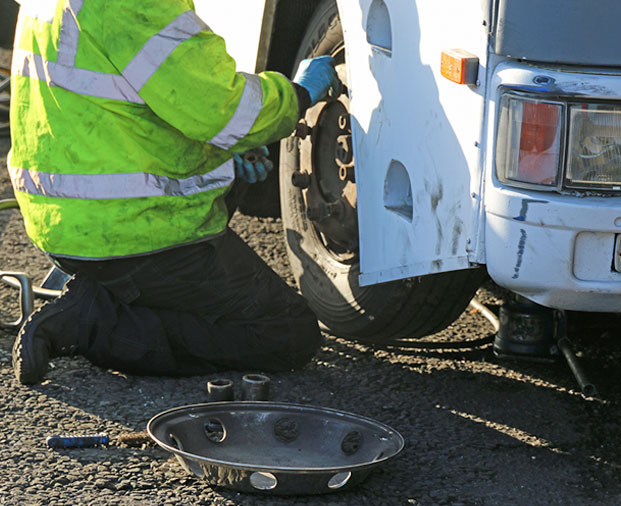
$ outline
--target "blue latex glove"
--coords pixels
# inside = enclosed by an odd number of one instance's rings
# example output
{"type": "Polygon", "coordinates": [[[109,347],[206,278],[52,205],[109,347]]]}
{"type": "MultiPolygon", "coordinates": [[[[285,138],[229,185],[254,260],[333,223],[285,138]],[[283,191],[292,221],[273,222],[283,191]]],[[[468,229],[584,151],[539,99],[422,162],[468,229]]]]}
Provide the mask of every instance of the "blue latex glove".
{"type": "Polygon", "coordinates": [[[300,64],[297,72],[293,80],[297,84],[305,88],[310,95],[311,105],[315,105],[318,101],[325,99],[330,88],[339,89],[340,83],[335,68],[335,62],[333,58],[329,56],[321,56],[315,58],[303,60],[300,64]]]}
{"type": "Polygon", "coordinates": [[[258,181],[262,182],[267,178],[268,174],[273,168],[273,164],[269,159],[269,150],[265,145],[240,154],[234,154],[234,160],[236,177],[240,178],[249,183],[254,183],[258,181]]]}

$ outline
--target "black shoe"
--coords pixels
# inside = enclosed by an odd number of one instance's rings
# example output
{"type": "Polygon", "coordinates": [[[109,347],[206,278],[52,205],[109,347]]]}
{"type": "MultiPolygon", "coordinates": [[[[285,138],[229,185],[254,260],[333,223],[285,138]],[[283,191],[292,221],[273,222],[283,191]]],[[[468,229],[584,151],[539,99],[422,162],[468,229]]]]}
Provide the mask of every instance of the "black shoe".
{"type": "Polygon", "coordinates": [[[20,330],[13,346],[12,357],[13,366],[15,375],[19,382],[29,385],[40,382],[47,372],[49,359],[54,357],[72,355],[78,348],[79,323],[81,313],[89,297],[84,297],[91,281],[83,278],[74,277],[67,283],[60,296],[52,301],[47,303],[29,317],[20,330]]]}

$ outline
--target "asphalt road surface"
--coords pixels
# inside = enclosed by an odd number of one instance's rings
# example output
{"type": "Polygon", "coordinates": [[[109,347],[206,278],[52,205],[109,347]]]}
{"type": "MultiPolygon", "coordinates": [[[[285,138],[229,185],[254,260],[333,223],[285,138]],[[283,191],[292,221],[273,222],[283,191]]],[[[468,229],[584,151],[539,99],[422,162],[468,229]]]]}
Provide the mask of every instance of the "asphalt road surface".
{"type": "MultiPolygon", "coordinates": [[[[105,505],[290,505],[294,504],[323,505],[610,505],[621,504],[621,375],[619,371],[621,352],[617,316],[571,315],[570,336],[585,368],[601,395],[597,398],[584,398],[564,362],[548,365],[502,362],[493,357],[490,345],[452,350],[450,344],[488,336],[493,327],[479,314],[468,310],[449,328],[427,340],[448,343],[440,349],[374,348],[324,334],[324,344],[314,361],[302,371],[272,375],[271,399],[340,409],[370,417],[394,427],[406,438],[406,448],[398,458],[378,467],[361,485],[351,491],[319,496],[277,497],[245,494],[210,487],[208,483],[185,472],[173,457],[159,447],[115,445],[106,448],[54,450],[46,448],[45,437],[55,434],[107,433],[112,437],[143,430],[151,417],[164,409],[206,401],[206,382],[216,376],[181,378],[134,377],[96,368],[80,357],[56,359],[46,381],[32,388],[19,385],[14,379],[9,356],[16,331],[0,331],[0,505],[105,505]]],[[[17,211],[0,212],[0,270],[24,270],[39,281],[50,266],[45,258],[28,243],[17,211]]],[[[283,278],[292,283],[278,220],[235,216],[232,226],[283,278]]],[[[18,313],[17,293],[13,288],[0,287],[0,314],[5,321],[18,313]]],[[[12,196],[5,169],[9,141],[0,139],[0,197],[12,196]]],[[[489,282],[477,296],[495,310],[502,302],[503,292],[489,282]]],[[[240,371],[217,375],[240,381],[240,371]]]]}

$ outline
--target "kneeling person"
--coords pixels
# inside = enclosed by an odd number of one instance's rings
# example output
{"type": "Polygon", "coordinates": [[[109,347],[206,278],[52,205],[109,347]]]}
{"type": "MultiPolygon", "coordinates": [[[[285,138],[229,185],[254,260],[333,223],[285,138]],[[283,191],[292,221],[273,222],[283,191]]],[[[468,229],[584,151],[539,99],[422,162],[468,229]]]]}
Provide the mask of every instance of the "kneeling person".
{"type": "Polygon", "coordinates": [[[22,7],[13,56],[12,107],[12,146],[8,169],[30,239],[64,271],[74,275],[60,297],[32,315],[20,330],[13,349],[13,364],[17,380],[30,385],[44,378],[49,358],[79,352],[97,365],[138,374],[201,374],[220,369],[285,370],[300,367],[311,359],[321,341],[316,319],[304,300],[290,288],[227,226],[229,214],[225,199],[237,176],[250,182],[263,179],[269,166],[266,161],[252,165],[240,155],[289,135],[307,108],[323,98],[338,81],[332,59],[323,57],[303,62],[293,82],[278,73],[245,74],[236,72],[235,62],[225,51],[224,42],[197,17],[189,0],[173,0],[142,7],[137,2],[90,0],[52,9],[44,2],[29,2],[22,7]],[[40,30],[47,21],[58,30],[40,30]]]}

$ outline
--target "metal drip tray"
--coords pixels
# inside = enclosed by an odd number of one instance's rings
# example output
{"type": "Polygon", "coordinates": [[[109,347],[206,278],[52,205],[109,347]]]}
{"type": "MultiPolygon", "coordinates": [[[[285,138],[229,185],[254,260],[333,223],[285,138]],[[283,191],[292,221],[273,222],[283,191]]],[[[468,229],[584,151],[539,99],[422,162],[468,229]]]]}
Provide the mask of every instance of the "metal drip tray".
{"type": "Polygon", "coordinates": [[[318,494],[348,489],[361,482],[374,467],[396,456],[404,447],[403,437],[396,431],[381,423],[364,417],[331,409],[302,405],[267,402],[217,402],[179,407],[159,414],[150,420],[147,427],[148,433],[160,446],[174,454],[185,469],[213,484],[247,492],[259,492],[283,495],[318,494]]]}

